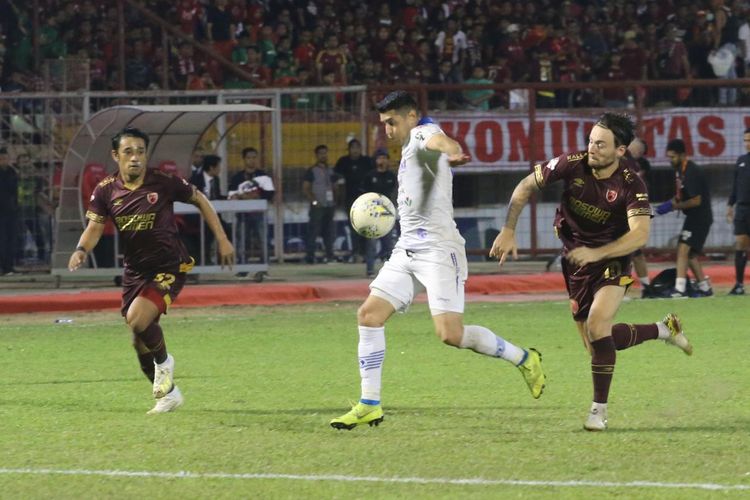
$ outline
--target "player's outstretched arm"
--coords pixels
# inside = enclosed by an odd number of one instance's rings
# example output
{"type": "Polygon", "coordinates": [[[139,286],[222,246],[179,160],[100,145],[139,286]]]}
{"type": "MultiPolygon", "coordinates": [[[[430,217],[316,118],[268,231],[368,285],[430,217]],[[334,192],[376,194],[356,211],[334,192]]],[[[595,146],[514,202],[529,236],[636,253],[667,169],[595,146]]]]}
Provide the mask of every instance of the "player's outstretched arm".
{"type": "Polygon", "coordinates": [[[444,153],[448,156],[448,160],[452,167],[467,163],[471,159],[469,155],[465,154],[458,142],[441,133],[437,133],[430,138],[425,146],[429,150],[444,153]]]}
{"type": "Polygon", "coordinates": [[[490,251],[490,257],[494,257],[499,259],[499,265],[502,266],[506,259],[509,253],[512,254],[513,260],[517,260],[517,245],[515,235],[515,229],[521,213],[533,193],[539,190],[533,173],[522,180],[515,188],[510,201],[506,217],[506,221],[500,233],[496,238],[490,251]]]}
{"type": "Polygon", "coordinates": [[[220,259],[222,269],[225,265],[231,270],[235,259],[235,253],[233,245],[229,240],[222,226],[218,216],[213,206],[203,193],[195,189],[190,202],[199,208],[202,216],[214,235],[217,241],[220,259]]]}
{"type": "Polygon", "coordinates": [[[80,238],[76,249],[70,256],[68,268],[72,272],[80,268],[86,260],[88,254],[97,244],[103,233],[105,225],[100,223],[89,220],[88,224],[80,238]]]}

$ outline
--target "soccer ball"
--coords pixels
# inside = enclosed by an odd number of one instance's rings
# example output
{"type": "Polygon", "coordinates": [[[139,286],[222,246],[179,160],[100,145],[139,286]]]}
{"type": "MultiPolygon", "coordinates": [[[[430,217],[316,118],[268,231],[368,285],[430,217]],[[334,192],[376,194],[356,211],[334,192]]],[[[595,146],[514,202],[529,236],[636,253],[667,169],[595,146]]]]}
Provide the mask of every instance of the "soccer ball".
{"type": "Polygon", "coordinates": [[[357,198],[352,205],[350,211],[350,219],[352,226],[356,232],[366,238],[373,239],[381,238],[389,233],[392,229],[395,223],[396,217],[396,210],[389,198],[381,194],[373,192],[369,192],[362,195],[357,198]]]}

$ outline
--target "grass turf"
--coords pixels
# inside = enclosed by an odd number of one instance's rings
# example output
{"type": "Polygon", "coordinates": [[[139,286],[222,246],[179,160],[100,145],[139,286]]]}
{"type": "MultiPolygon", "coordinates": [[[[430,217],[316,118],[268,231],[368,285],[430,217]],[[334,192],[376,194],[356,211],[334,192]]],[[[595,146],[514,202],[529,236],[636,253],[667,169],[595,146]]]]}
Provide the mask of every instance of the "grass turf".
{"type": "MultiPolygon", "coordinates": [[[[542,353],[549,383],[540,401],[533,400],[516,369],[504,362],[443,346],[435,337],[426,307],[422,304],[388,322],[383,386],[385,421],[380,427],[337,432],[328,426],[329,419],[345,412],[360,390],[356,356],[355,304],[175,310],[162,321],[170,351],[176,358],[176,377],[187,401],[174,415],[145,416],[152,403],[149,385],[141,375],[126,330],[116,313],[77,314],[72,324],[54,324],[49,314],[0,317],[0,347],[4,355],[0,400],[0,496],[11,498],[151,497],[155,498],[320,497],[470,497],[579,498],[605,494],[644,498],[709,498],[718,492],[687,487],[671,488],[625,485],[633,481],[750,486],[750,408],[746,383],[750,314],[744,296],[677,301],[633,301],[623,304],[617,320],[652,323],[673,308],[682,318],[696,352],[692,358],[661,342],[650,342],[619,353],[609,405],[610,429],[595,435],[580,429],[592,397],[589,362],[564,303],[468,304],[466,323],[486,325],[515,344],[537,347],[542,353]],[[226,477],[158,477],[16,473],[6,469],[218,473],[397,478],[614,482],[608,486],[405,483],[226,477]]],[[[729,490],[724,496],[748,495],[750,490],[729,490]]]]}

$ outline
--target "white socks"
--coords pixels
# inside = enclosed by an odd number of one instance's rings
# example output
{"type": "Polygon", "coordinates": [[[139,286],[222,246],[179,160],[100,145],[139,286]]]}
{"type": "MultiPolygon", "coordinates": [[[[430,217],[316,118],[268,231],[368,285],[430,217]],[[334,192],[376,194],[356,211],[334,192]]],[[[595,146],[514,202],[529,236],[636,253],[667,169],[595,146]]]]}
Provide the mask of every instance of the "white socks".
{"type": "Polygon", "coordinates": [[[663,321],[657,321],[656,324],[658,331],[658,339],[660,339],[664,340],[670,338],[671,334],[670,330],[669,329],[663,321]]]}
{"type": "Polygon", "coordinates": [[[685,292],[686,288],[687,279],[685,278],[676,278],[675,281],[675,289],[680,292],[685,292]]]}
{"type": "Polygon", "coordinates": [[[646,277],[640,277],[639,280],[641,284],[645,286],[649,286],[650,284],[650,279],[647,275],[646,277]]]}
{"type": "Polygon", "coordinates": [[[370,405],[376,405],[380,403],[380,398],[382,374],[382,369],[385,353],[385,342],[384,327],[372,327],[358,326],[359,336],[358,352],[359,360],[359,367],[361,379],[361,402],[370,405]]]}
{"type": "Polygon", "coordinates": [[[463,349],[470,349],[477,353],[499,358],[506,360],[517,366],[521,364],[525,359],[527,354],[526,351],[496,335],[490,330],[482,326],[474,325],[465,325],[461,343],[459,347],[463,349]]]}

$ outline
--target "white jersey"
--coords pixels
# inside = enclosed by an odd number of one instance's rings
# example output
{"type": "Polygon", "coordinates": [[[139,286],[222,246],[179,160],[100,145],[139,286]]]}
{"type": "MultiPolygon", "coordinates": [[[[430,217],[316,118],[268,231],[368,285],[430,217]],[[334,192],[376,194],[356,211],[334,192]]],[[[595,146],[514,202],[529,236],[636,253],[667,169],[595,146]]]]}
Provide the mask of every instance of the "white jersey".
{"type": "Polygon", "coordinates": [[[407,141],[402,148],[401,159],[398,172],[398,210],[400,218],[401,235],[395,247],[410,250],[430,249],[437,243],[449,242],[464,245],[464,241],[457,229],[453,216],[452,191],[452,172],[446,154],[428,150],[425,145],[436,134],[444,134],[436,124],[429,123],[413,128],[407,141]]]}

